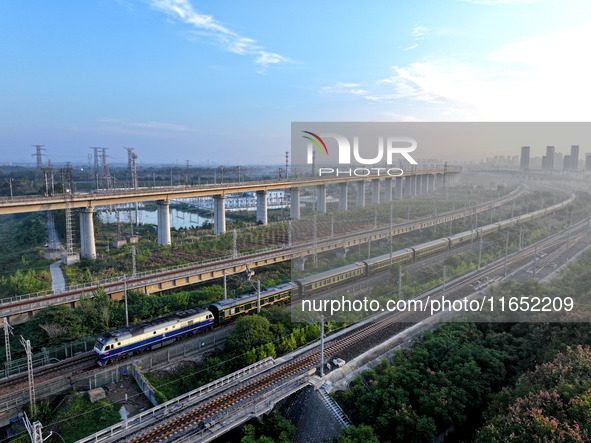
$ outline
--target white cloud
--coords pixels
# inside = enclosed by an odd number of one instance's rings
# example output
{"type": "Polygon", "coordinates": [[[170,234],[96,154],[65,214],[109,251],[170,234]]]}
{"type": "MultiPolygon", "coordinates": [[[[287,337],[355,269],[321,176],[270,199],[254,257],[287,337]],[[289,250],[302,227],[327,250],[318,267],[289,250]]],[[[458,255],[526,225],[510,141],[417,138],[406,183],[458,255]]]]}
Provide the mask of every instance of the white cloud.
{"type": "Polygon", "coordinates": [[[412,31],[411,33],[414,39],[416,40],[421,38],[428,32],[428,28],[427,28],[423,26],[415,26],[412,31]]]}
{"type": "Polygon", "coordinates": [[[414,49],[418,47],[419,45],[416,43],[408,47],[404,48],[401,49],[404,51],[406,51],[414,49]]]}
{"type": "Polygon", "coordinates": [[[355,94],[355,90],[361,91],[364,98],[370,102],[395,103],[401,111],[405,105],[421,118],[441,118],[458,120],[537,121],[591,121],[591,89],[588,82],[591,77],[591,62],[586,55],[586,42],[591,41],[591,28],[581,27],[556,32],[549,35],[534,37],[502,46],[483,57],[464,60],[451,58],[417,62],[402,66],[393,66],[391,75],[370,85],[362,86],[356,83],[339,83],[340,87],[328,87],[324,90],[355,94]]]}
{"type": "Polygon", "coordinates": [[[364,89],[362,89],[358,83],[352,83],[338,82],[331,86],[326,86],[321,89],[321,92],[326,93],[337,93],[341,94],[345,93],[357,95],[364,95],[368,92],[364,89]]]}
{"type": "Polygon", "coordinates": [[[169,16],[192,26],[195,31],[208,33],[210,36],[215,38],[227,51],[241,55],[249,55],[254,56],[254,63],[260,66],[259,72],[262,72],[267,66],[280,63],[289,62],[288,58],[276,53],[268,52],[254,40],[250,38],[241,36],[228,28],[216,20],[211,16],[196,12],[191,4],[188,0],[148,0],[152,7],[165,13],[169,16]]]}

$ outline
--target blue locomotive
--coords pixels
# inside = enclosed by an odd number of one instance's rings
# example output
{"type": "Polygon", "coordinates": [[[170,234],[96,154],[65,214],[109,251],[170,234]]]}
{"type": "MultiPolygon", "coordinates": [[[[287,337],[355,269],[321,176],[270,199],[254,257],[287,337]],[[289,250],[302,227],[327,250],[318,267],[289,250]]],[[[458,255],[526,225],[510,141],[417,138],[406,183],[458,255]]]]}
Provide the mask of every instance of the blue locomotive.
{"type": "Polygon", "coordinates": [[[210,328],[214,327],[214,316],[208,309],[195,308],[179,312],[147,322],[138,323],[128,327],[105,333],[98,338],[95,344],[94,351],[97,356],[97,362],[101,366],[112,360],[117,360],[125,356],[135,354],[147,349],[154,349],[169,343],[182,337],[210,328]]]}

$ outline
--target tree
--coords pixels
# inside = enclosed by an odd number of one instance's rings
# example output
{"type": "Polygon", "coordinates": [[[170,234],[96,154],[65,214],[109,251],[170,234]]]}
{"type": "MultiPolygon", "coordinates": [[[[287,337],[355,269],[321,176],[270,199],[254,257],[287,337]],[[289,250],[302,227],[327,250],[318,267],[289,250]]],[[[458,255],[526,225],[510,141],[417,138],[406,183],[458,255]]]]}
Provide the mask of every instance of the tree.
{"type": "Polygon", "coordinates": [[[270,330],[270,322],[264,317],[257,315],[245,316],[238,320],[235,327],[228,336],[226,342],[226,349],[230,352],[237,352],[241,353],[247,350],[265,345],[273,342],[273,335],[270,330]]]}

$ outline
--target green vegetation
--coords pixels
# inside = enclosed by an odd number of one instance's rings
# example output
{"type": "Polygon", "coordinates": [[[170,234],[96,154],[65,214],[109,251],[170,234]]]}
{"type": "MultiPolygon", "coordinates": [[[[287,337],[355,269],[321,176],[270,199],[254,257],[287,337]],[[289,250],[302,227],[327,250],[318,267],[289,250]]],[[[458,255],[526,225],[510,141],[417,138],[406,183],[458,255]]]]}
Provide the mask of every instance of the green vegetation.
{"type": "MultiPolygon", "coordinates": [[[[87,395],[74,394],[68,397],[66,402],[60,406],[58,410],[53,410],[46,402],[40,405],[35,416],[29,417],[31,422],[39,420],[43,424],[44,430],[51,430],[55,433],[47,442],[57,442],[62,441],[67,443],[74,442],[91,434],[118,423],[121,419],[119,412],[120,405],[110,403],[105,400],[100,400],[94,403],[90,402],[87,395]]],[[[26,432],[12,441],[22,443],[29,442],[30,438],[26,432]]]]}
{"type": "Polygon", "coordinates": [[[276,357],[290,352],[303,345],[316,340],[319,336],[319,326],[313,324],[303,325],[292,323],[289,310],[280,306],[274,306],[256,315],[244,316],[237,321],[235,327],[228,336],[224,350],[214,353],[194,367],[177,372],[171,375],[157,376],[150,373],[146,374],[147,378],[158,392],[162,400],[174,398],[267,357],[276,357]]]}
{"type": "Polygon", "coordinates": [[[244,428],[244,437],[239,441],[242,443],[289,443],[293,441],[296,433],[296,428],[285,418],[278,411],[273,411],[262,421],[253,421],[253,424],[247,424],[244,428]]]}
{"type": "Polygon", "coordinates": [[[477,443],[501,442],[512,440],[576,442],[589,441],[591,435],[591,348],[578,345],[559,353],[554,359],[539,366],[534,370],[526,373],[520,377],[514,388],[504,390],[495,397],[486,413],[488,423],[478,434],[477,443]]]}
{"type": "Polygon", "coordinates": [[[0,216],[0,271],[0,297],[37,292],[51,288],[51,278],[48,271],[49,263],[43,256],[43,246],[46,240],[45,213],[33,213],[31,214],[16,214],[0,216]]]}
{"type": "Polygon", "coordinates": [[[588,401],[591,391],[591,357],[588,321],[591,310],[591,251],[564,273],[563,278],[545,287],[534,281],[523,283],[507,282],[500,291],[499,296],[531,295],[575,298],[578,309],[563,316],[564,323],[452,323],[441,326],[432,333],[426,333],[421,341],[411,350],[399,351],[391,363],[385,361],[374,370],[366,372],[353,383],[348,391],[337,393],[337,398],[356,426],[343,431],[342,440],[350,442],[373,441],[429,441],[454,425],[458,438],[471,440],[477,428],[483,424],[483,417],[488,421],[478,436],[478,441],[554,441],[589,441],[591,409],[588,401]]]}

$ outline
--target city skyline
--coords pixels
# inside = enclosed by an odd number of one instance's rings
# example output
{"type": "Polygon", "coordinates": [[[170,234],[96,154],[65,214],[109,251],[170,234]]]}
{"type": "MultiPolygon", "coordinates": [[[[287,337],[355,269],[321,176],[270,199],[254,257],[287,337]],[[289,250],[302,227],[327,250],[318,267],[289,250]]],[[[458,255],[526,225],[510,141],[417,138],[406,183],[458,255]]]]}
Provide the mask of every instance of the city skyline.
{"type": "MultiPolygon", "coordinates": [[[[220,164],[230,159],[236,164],[282,164],[285,151],[290,149],[290,123],[298,121],[589,121],[591,116],[585,105],[591,94],[585,84],[591,68],[580,52],[591,34],[587,26],[591,5],[579,1],[483,0],[394,4],[380,1],[340,8],[336,2],[277,5],[232,2],[199,4],[185,0],[120,0],[116,2],[86,2],[51,5],[44,2],[5,3],[0,6],[1,47],[5,62],[2,73],[3,94],[0,146],[3,162],[34,163],[32,144],[44,144],[52,164],[85,163],[91,146],[108,147],[112,163],[125,163],[127,145],[136,148],[139,164],[167,163],[220,164]]],[[[521,145],[456,151],[433,148],[418,157],[473,161],[496,155],[515,155],[521,145]]],[[[561,144],[554,141],[528,142],[534,152],[552,144],[565,153],[570,145],[580,145],[581,159],[591,145],[575,138],[561,144]]]]}

